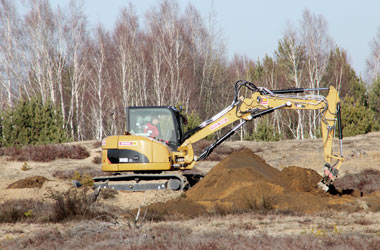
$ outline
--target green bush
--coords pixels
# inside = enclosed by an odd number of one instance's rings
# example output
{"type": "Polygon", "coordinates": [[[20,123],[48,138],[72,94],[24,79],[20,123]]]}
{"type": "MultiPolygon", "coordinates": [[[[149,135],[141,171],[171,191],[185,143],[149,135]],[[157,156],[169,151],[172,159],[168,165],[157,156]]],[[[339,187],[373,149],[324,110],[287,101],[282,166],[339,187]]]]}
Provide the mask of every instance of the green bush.
{"type": "Polygon", "coordinates": [[[63,120],[60,111],[54,107],[52,103],[50,102],[43,103],[41,99],[36,97],[29,100],[20,100],[14,107],[4,111],[1,115],[1,131],[2,133],[0,138],[2,147],[3,146],[38,145],[52,143],[58,143],[67,142],[69,139],[63,127],[63,120]]]}
{"type": "Polygon", "coordinates": [[[244,138],[245,140],[264,141],[276,141],[280,140],[281,136],[269,122],[268,118],[263,118],[265,119],[260,119],[255,130],[249,135],[244,138]]]}
{"type": "Polygon", "coordinates": [[[377,78],[372,84],[369,91],[369,105],[372,111],[374,111],[377,118],[380,118],[380,78],[377,78]]]}
{"type": "Polygon", "coordinates": [[[184,131],[185,133],[190,130],[196,128],[202,121],[200,117],[194,112],[193,112],[185,115],[185,116],[187,120],[187,124],[184,125],[184,131]]]}
{"type": "Polygon", "coordinates": [[[373,111],[362,103],[360,100],[357,100],[353,97],[347,96],[344,100],[342,104],[342,113],[341,111],[342,118],[343,136],[352,136],[361,134],[365,134],[369,132],[378,130],[379,126],[378,122],[375,118],[375,115],[373,111]]]}

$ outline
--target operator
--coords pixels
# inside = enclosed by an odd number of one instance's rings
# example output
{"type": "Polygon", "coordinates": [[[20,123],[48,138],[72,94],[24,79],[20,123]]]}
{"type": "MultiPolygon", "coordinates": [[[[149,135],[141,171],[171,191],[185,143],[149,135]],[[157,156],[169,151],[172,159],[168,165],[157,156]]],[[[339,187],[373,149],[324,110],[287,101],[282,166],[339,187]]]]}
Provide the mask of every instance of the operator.
{"type": "Polygon", "coordinates": [[[159,136],[159,131],[158,127],[159,123],[159,119],[158,116],[153,116],[151,122],[148,122],[144,128],[144,133],[148,133],[150,138],[151,137],[154,138],[159,136]]]}

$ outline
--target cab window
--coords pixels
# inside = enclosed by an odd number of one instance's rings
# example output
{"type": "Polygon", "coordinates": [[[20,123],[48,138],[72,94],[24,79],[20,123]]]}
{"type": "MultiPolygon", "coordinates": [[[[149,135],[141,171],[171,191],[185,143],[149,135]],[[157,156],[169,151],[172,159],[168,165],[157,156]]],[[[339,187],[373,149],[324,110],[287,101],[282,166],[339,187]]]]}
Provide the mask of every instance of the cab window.
{"type": "Polygon", "coordinates": [[[155,127],[156,127],[158,131],[158,136],[153,136],[165,141],[169,141],[176,142],[177,138],[173,116],[171,111],[165,108],[128,108],[129,112],[128,127],[131,133],[137,135],[151,137],[152,134],[155,135],[157,134],[155,127]]]}

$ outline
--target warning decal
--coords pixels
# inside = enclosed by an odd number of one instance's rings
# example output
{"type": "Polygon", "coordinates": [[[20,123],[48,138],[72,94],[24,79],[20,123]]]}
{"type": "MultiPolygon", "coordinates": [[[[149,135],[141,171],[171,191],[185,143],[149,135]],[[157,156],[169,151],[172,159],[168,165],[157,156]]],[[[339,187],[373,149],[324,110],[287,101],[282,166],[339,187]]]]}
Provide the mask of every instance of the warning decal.
{"type": "Polygon", "coordinates": [[[229,121],[227,117],[224,118],[211,126],[210,129],[213,130],[217,129],[218,128],[229,121]]]}

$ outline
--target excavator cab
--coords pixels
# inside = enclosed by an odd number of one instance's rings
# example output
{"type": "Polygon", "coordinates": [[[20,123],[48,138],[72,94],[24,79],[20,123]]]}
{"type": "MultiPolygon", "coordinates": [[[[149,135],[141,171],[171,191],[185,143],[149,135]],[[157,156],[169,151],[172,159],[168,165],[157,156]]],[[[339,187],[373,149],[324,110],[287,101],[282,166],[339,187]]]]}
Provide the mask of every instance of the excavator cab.
{"type": "Polygon", "coordinates": [[[185,119],[175,107],[169,106],[148,106],[144,107],[126,107],[126,133],[123,135],[110,136],[104,139],[102,143],[102,170],[106,172],[119,172],[123,171],[144,172],[152,172],[172,170],[174,166],[171,155],[182,144],[183,138],[183,123],[185,119]]]}
{"type": "Polygon", "coordinates": [[[158,141],[165,143],[173,150],[176,150],[178,146],[182,143],[183,139],[183,124],[186,120],[175,107],[171,106],[153,106],[149,107],[126,107],[126,128],[127,132],[133,135],[149,137],[153,138],[158,141]],[[152,126],[156,130],[152,134],[152,126]]]}

